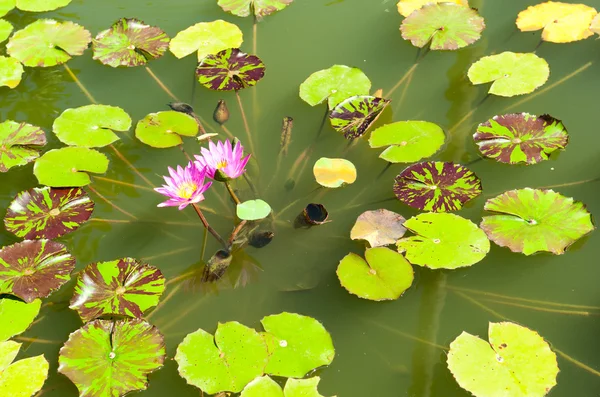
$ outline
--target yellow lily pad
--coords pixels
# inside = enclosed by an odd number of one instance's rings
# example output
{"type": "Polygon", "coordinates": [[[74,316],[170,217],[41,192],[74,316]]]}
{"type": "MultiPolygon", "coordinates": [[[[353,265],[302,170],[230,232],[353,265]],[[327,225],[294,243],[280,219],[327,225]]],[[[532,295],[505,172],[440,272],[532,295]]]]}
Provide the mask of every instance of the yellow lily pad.
{"type": "Polygon", "coordinates": [[[322,157],[314,165],[313,171],[316,181],[322,186],[332,188],[337,188],[343,185],[352,183],[356,181],[357,175],[356,169],[352,162],[344,159],[333,159],[322,157]]]}
{"type": "Polygon", "coordinates": [[[410,15],[414,11],[419,9],[425,5],[432,3],[453,3],[465,6],[468,6],[468,0],[400,0],[397,5],[398,11],[402,16],[406,17],[410,15]]]}

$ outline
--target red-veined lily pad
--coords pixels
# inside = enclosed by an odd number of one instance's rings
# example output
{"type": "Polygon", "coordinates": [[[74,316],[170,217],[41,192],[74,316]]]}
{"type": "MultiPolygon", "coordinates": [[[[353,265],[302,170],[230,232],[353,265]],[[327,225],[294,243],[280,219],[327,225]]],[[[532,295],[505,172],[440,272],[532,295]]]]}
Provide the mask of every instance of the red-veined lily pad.
{"type": "Polygon", "coordinates": [[[129,115],[122,108],[111,106],[94,104],[65,110],[53,123],[53,131],[60,141],[68,145],[91,148],[96,147],[103,147],[112,143],[120,139],[113,131],[127,131],[131,127],[132,121],[129,115]]]}
{"type": "Polygon", "coordinates": [[[565,148],[568,143],[568,133],[562,122],[548,115],[536,116],[525,113],[516,113],[497,116],[479,125],[473,137],[481,152],[484,156],[503,163],[514,164],[521,163],[534,164],[548,159],[550,154],[557,150],[565,148]]]}
{"type": "Polygon", "coordinates": [[[93,149],[76,147],[68,147],[64,148],[51,150],[36,160],[34,167],[34,173],[40,184],[55,187],[78,187],[87,185],[91,182],[90,177],[86,172],[98,173],[101,174],[107,171],[109,162],[108,158],[103,154],[93,149]]]}
{"type": "Polygon", "coordinates": [[[116,260],[89,264],[79,275],[75,287],[75,291],[70,303],[70,308],[78,312],[83,321],[88,321],[106,315],[119,315],[140,318],[147,309],[156,306],[165,288],[165,279],[160,270],[152,266],[140,263],[137,259],[123,258],[116,260]]]}
{"type": "Polygon", "coordinates": [[[278,383],[267,376],[263,376],[255,379],[246,386],[240,395],[240,397],[324,397],[318,391],[318,385],[321,379],[318,376],[306,379],[297,379],[289,378],[286,382],[284,389],[282,390],[278,383]]]}
{"type": "Polygon", "coordinates": [[[332,109],[341,102],[350,97],[360,95],[368,95],[371,87],[371,82],[367,76],[358,68],[353,68],[343,65],[335,65],[330,68],[318,71],[312,74],[301,84],[299,93],[300,98],[313,107],[327,100],[329,109],[332,109]]]}
{"type": "Polygon", "coordinates": [[[19,85],[21,79],[24,72],[23,65],[19,61],[14,58],[10,57],[0,56],[0,86],[6,86],[12,89],[19,85]]]}
{"type": "Polygon", "coordinates": [[[212,90],[223,91],[240,90],[244,88],[256,85],[258,81],[263,78],[265,71],[265,65],[257,56],[244,53],[236,48],[231,48],[206,56],[198,66],[196,70],[196,74],[200,84],[212,90]]]}
{"type": "Polygon", "coordinates": [[[123,396],[133,391],[145,390],[148,384],[147,375],[163,366],[166,353],[164,339],[156,327],[140,319],[114,321],[98,320],[88,323],[70,335],[68,340],[60,350],[58,371],[68,377],[78,389],[81,396],[97,397],[114,396],[123,396]]]}
{"type": "Polygon", "coordinates": [[[485,27],[484,19],[474,9],[453,3],[444,3],[428,4],[413,12],[406,18],[402,22],[400,29],[405,40],[410,40],[414,46],[422,48],[428,45],[431,50],[454,50],[465,47],[480,39],[481,33],[485,27]]]}
{"type": "Polygon", "coordinates": [[[137,123],[135,131],[136,137],[142,142],[152,147],[159,148],[164,148],[173,147],[182,144],[181,136],[196,136],[199,130],[198,123],[194,117],[184,113],[170,110],[171,111],[163,111],[149,114],[137,123]]]}
{"type": "Polygon", "coordinates": [[[76,230],[89,219],[94,209],[94,203],[88,195],[81,188],[61,189],[46,187],[34,188],[19,193],[9,206],[4,221],[6,229],[17,236],[26,239],[36,239],[40,238],[51,239],[59,237],[76,230]]]}
{"type": "Polygon", "coordinates": [[[25,303],[19,300],[7,298],[0,299],[0,341],[4,341],[27,330],[39,313],[41,306],[41,300],[37,299],[29,303],[25,303]]]}
{"type": "Polygon", "coordinates": [[[543,250],[557,255],[562,254],[569,246],[582,237],[594,230],[591,215],[582,203],[553,191],[527,188],[508,191],[486,202],[484,209],[498,214],[482,218],[481,227],[492,241],[501,246],[507,247],[514,252],[519,252],[529,255],[543,250]]]}
{"type": "Polygon", "coordinates": [[[397,242],[398,250],[405,253],[406,258],[411,264],[437,269],[442,268],[449,269],[470,266],[482,260],[490,250],[490,243],[485,233],[469,220],[454,214],[444,213],[423,213],[407,220],[403,225],[416,236],[402,238],[397,242]]]}
{"type": "Polygon", "coordinates": [[[499,54],[483,57],[473,64],[471,66],[468,71],[468,76],[473,85],[493,82],[488,92],[495,95],[509,97],[531,93],[536,89],[544,84],[548,79],[550,72],[548,63],[542,58],[533,53],[515,53],[507,51],[499,54]]]}
{"type": "Polygon", "coordinates": [[[47,141],[44,131],[39,127],[29,124],[6,120],[0,124],[0,172],[5,172],[15,166],[25,165],[39,157],[39,153],[38,148],[45,145],[47,141]]]}
{"type": "Polygon", "coordinates": [[[285,8],[294,1],[292,0],[218,0],[218,5],[225,11],[237,16],[245,17],[253,15],[259,20],[266,16],[270,15],[285,8]]]}
{"type": "Polygon", "coordinates": [[[474,173],[464,166],[450,162],[423,162],[409,166],[396,177],[394,185],[394,192],[400,201],[414,208],[425,211],[440,212],[455,211],[461,209],[465,203],[481,194],[482,190],[481,181],[474,173]]]}
{"type": "Polygon", "coordinates": [[[335,351],[331,337],[322,324],[313,318],[293,313],[283,313],[264,317],[261,322],[266,332],[265,336],[269,349],[269,360],[264,373],[277,376],[301,378],[314,369],[331,364],[335,356],[335,351]]]}
{"type": "Polygon", "coordinates": [[[355,96],[346,99],[336,105],[329,115],[330,122],[334,130],[343,133],[345,138],[350,139],[355,139],[365,134],[370,126],[372,125],[390,101],[386,99],[369,96],[355,96]]]}
{"type": "Polygon", "coordinates": [[[489,323],[489,342],[465,332],[458,336],[450,345],[447,360],[447,366],[460,386],[477,397],[503,396],[518,397],[544,397],[556,384],[556,380],[559,370],[555,353],[551,349],[548,343],[536,332],[520,325],[508,322],[489,323]]]}
{"type": "Polygon", "coordinates": [[[98,60],[102,63],[109,66],[114,67],[124,66],[129,67],[144,65],[154,59],[161,57],[165,53],[169,46],[169,37],[160,28],[148,25],[137,19],[121,18],[113,24],[110,28],[99,33],[93,40],[93,59],[98,60]]]}
{"type": "Polygon", "coordinates": [[[0,292],[14,295],[29,303],[38,298],[46,298],[70,279],[70,274],[75,266],[75,258],[72,257],[63,244],[45,239],[38,240],[28,240],[8,246],[3,247],[0,251],[0,292]]]}
{"type": "Polygon", "coordinates": [[[516,23],[519,30],[524,32],[535,31],[543,29],[542,36],[542,40],[557,43],[566,43],[585,39],[594,34],[589,27],[597,13],[595,8],[582,4],[573,4],[560,2],[548,1],[530,7],[519,13],[516,23]]]}
{"type": "Polygon", "coordinates": [[[445,135],[441,127],[434,123],[423,121],[402,121],[388,124],[387,124],[373,131],[369,139],[369,143],[371,148],[389,147],[381,153],[379,157],[391,163],[406,163],[415,162],[433,155],[441,148],[445,140],[445,135]]]}
{"type": "Polygon", "coordinates": [[[371,247],[378,247],[393,244],[406,233],[406,229],[403,225],[405,218],[394,212],[384,209],[368,211],[361,214],[357,219],[350,233],[351,239],[355,240],[359,239],[368,241],[371,247]]]}
{"type": "Polygon", "coordinates": [[[365,259],[354,253],[350,253],[341,260],[336,272],[342,286],[351,293],[361,298],[377,301],[398,299],[412,284],[414,277],[414,273],[411,265],[400,253],[384,247],[366,249],[365,259]]]}
{"type": "Polygon", "coordinates": [[[225,391],[240,392],[251,380],[263,375],[268,358],[267,346],[262,336],[256,331],[237,322],[229,322],[225,323],[219,323],[214,336],[201,329],[187,335],[178,347],[175,359],[178,364],[179,374],[190,384],[199,388],[205,393],[214,394],[225,391]]]}
{"type": "Polygon", "coordinates": [[[2,397],[29,397],[37,393],[43,386],[48,376],[49,364],[43,355],[23,359],[13,363],[20,349],[21,344],[13,341],[0,342],[0,390],[2,397]]]}
{"type": "Polygon", "coordinates": [[[398,11],[402,16],[407,17],[412,13],[417,10],[426,5],[432,3],[438,3],[442,2],[447,3],[453,3],[465,6],[468,6],[468,0],[399,0],[398,4],[397,2],[398,11]]]}
{"type": "Polygon", "coordinates": [[[9,22],[3,19],[0,19],[0,42],[2,42],[8,39],[13,30],[13,25],[9,22]]]}
{"type": "Polygon", "coordinates": [[[69,21],[61,22],[51,19],[40,19],[13,34],[6,46],[8,55],[18,60],[26,66],[33,67],[48,67],[62,64],[70,60],[72,56],[81,55],[88,46],[91,40],[91,33],[78,24],[69,21]]]}
{"type": "Polygon", "coordinates": [[[325,187],[333,188],[337,188],[344,185],[354,183],[357,178],[357,171],[353,163],[345,159],[332,159],[323,157],[316,161],[313,169],[313,173],[318,184],[325,187]]]}
{"type": "Polygon", "coordinates": [[[52,11],[66,6],[71,3],[72,0],[0,0],[0,16],[4,15],[15,7],[22,11],[35,12],[41,12],[52,11]]]}
{"type": "Polygon", "coordinates": [[[221,20],[198,23],[180,32],[170,41],[169,48],[172,53],[178,58],[182,58],[194,52],[197,52],[198,60],[202,61],[207,55],[214,54],[229,48],[239,48],[243,41],[243,33],[237,25],[221,20]]]}

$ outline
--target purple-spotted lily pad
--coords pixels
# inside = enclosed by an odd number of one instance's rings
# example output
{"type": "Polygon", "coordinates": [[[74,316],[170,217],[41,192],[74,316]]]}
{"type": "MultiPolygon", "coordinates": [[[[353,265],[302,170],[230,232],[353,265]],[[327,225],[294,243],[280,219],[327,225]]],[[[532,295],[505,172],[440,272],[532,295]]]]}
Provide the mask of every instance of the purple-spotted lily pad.
{"type": "Polygon", "coordinates": [[[29,303],[38,298],[46,298],[70,279],[70,274],[75,266],[75,258],[72,257],[63,244],[45,239],[38,240],[28,240],[4,247],[0,251],[0,292],[14,295],[29,303]]]}
{"type": "Polygon", "coordinates": [[[565,148],[568,143],[568,133],[562,122],[548,115],[536,116],[525,113],[516,113],[497,116],[479,125],[473,137],[481,152],[484,156],[502,163],[515,164],[519,163],[534,164],[548,159],[550,154],[557,150],[565,148]]]}
{"type": "Polygon", "coordinates": [[[464,166],[450,162],[421,162],[408,167],[396,177],[394,185],[394,192],[400,201],[414,208],[425,211],[440,212],[458,211],[468,201],[478,196],[482,191],[481,181],[474,173],[464,166]]]}
{"type": "Polygon", "coordinates": [[[258,56],[243,53],[239,49],[231,48],[206,56],[198,66],[196,70],[196,74],[200,84],[212,90],[223,91],[240,90],[247,87],[254,86],[257,82],[263,78],[265,71],[265,66],[258,56]]]}
{"type": "Polygon", "coordinates": [[[70,308],[76,310],[84,322],[106,315],[113,314],[140,318],[147,309],[156,306],[165,288],[165,279],[159,269],[130,258],[123,258],[113,261],[93,263],[87,266],[84,271],[80,273],[75,288],[75,292],[70,303],[70,308]]]}
{"type": "Polygon", "coordinates": [[[79,390],[80,396],[95,397],[112,397],[123,396],[133,391],[145,390],[148,384],[147,375],[163,366],[166,353],[164,339],[156,327],[142,320],[136,319],[127,321],[118,321],[96,320],[85,325],[70,335],[68,340],[60,350],[58,371],[68,377],[79,390]]]}
{"type": "Polygon", "coordinates": [[[292,0],[218,0],[218,5],[225,11],[237,16],[244,17],[254,15],[259,20],[266,16],[270,15],[285,8],[294,1],[292,0]]]}
{"type": "Polygon", "coordinates": [[[507,247],[514,252],[519,252],[529,255],[542,251],[550,252],[557,255],[563,254],[570,245],[595,229],[591,219],[591,215],[582,203],[553,191],[527,188],[508,191],[486,202],[484,209],[496,213],[496,215],[484,217],[480,226],[491,240],[500,246],[507,247]]]}
{"type": "Polygon", "coordinates": [[[62,64],[70,60],[72,56],[81,55],[88,46],[91,40],[91,33],[78,24],[69,21],[61,22],[51,19],[40,19],[13,34],[6,46],[7,54],[18,60],[27,67],[48,67],[62,64]]]}
{"type": "Polygon", "coordinates": [[[414,46],[421,48],[429,44],[431,50],[454,50],[465,47],[475,42],[481,37],[481,33],[485,27],[484,19],[475,10],[465,6],[453,3],[431,3],[424,6],[410,14],[401,24],[402,37],[406,40],[410,40],[414,46]]]}
{"type": "Polygon", "coordinates": [[[38,148],[46,144],[46,137],[44,131],[39,127],[29,124],[6,120],[0,124],[0,172],[7,172],[11,167],[24,165],[34,160],[39,157],[39,153],[38,148]]]}
{"type": "Polygon", "coordinates": [[[64,189],[56,189],[47,187],[35,188],[19,193],[9,206],[4,222],[7,230],[24,239],[53,239],[71,232],[77,229],[90,218],[94,208],[94,203],[91,199],[83,190],[78,188],[64,189]]]}
{"type": "Polygon", "coordinates": [[[354,139],[363,136],[388,104],[389,100],[372,96],[353,96],[336,105],[329,115],[330,122],[333,128],[337,131],[343,133],[345,138],[350,139],[354,139]]]}
{"type": "Polygon", "coordinates": [[[144,65],[150,61],[160,57],[165,53],[169,46],[169,37],[160,28],[148,25],[137,19],[121,18],[113,24],[110,28],[99,33],[93,40],[93,59],[98,60],[102,63],[109,66],[114,67],[124,66],[129,67],[144,65]]]}

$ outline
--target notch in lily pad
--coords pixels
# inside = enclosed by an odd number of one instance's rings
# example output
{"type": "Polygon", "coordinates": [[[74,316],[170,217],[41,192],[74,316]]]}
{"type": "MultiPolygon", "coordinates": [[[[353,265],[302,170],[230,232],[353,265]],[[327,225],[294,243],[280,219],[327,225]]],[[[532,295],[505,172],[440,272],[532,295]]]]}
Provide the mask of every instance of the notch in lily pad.
{"type": "Polygon", "coordinates": [[[236,210],[237,217],[242,220],[250,221],[254,221],[266,218],[271,213],[272,209],[268,203],[260,199],[250,200],[244,202],[237,205],[236,210]]]}
{"type": "Polygon", "coordinates": [[[388,147],[380,155],[379,157],[391,163],[409,163],[433,156],[443,145],[445,141],[445,134],[441,127],[434,123],[423,121],[402,121],[388,124],[387,124],[373,131],[369,139],[369,144],[371,148],[388,147]]]}
{"type": "Polygon", "coordinates": [[[323,157],[317,160],[313,168],[313,173],[318,184],[324,187],[333,188],[337,188],[345,185],[354,183],[357,178],[357,171],[353,163],[348,160],[335,158],[333,159],[323,157]]]}
{"type": "Polygon", "coordinates": [[[196,75],[198,80],[201,85],[209,89],[217,91],[238,91],[242,89],[256,85],[264,76],[265,72],[265,65],[259,57],[247,54],[236,48],[229,48],[214,54],[207,55],[199,64],[196,70],[196,75]]]}
{"type": "Polygon", "coordinates": [[[92,182],[87,172],[102,174],[107,171],[109,162],[108,158],[103,154],[93,149],[77,147],[65,147],[67,148],[54,149],[47,152],[42,156],[36,160],[33,171],[40,184],[55,187],[79,187],[87,185],[92,182]]]}
{"type": "Polygon", "coordinates": [[[199,131],[199,126],[197,120],[193,117],[185,113],[177,111],[169,110],[149,114],[139,121],[136,126],[135,133],[136,138],[145,144],[155,148],[165,148],[177,146],[183,143],[182,136],[192,137],[197,135],[199,131]]]}
{"type": "Polygon", "coordinates": [[[328,218],[329,214],[327,210],[324,205],[316,203],[309,203],[303,210],[296,218],[294,222],[294,228],[300,228],[302,227],[307,228],[313,226],[321,225],[329,222],[328,218]]]}
{"type": "Polygon", "coordinates": [[[582,4],[575,4],[551,1],[547,1],[536,5],[531,6],[519,13],[516,22],[517,27],[520,31],[525,32],[543,30],[541,37],[543,41],[558,43],[567,43],[585,39],[593,35],[590,25],[597,13],[595,8],[582,4]]]}
{"type": "Polygon", "coordinates": [[[187,28],[180,32],[170,41],[169,46],[170,51],[178,58],[182,58],[194,52],[197,52],[198,61],[202,61],[206,56],[220,52],[229,48],[238,48],[242,45],[243,39],[243,33],[237,25],[221,20],[217,20],[210,22],[201,22],[187,28]]]}
{"type": "Polygon", "coordinates": [[[48,376],[49,364],[43,355],[27,358],[14,362],[14,360],[19,352],[22,344],[12,341],[0,342],[0,387],[4,396],[11,397],[29,397],[41,390],[48,376]]]}
{"type": "Polygon", "coordinates": [[[371,82],[364,72],[358,68],[349,67],[344,65],[335,65],[330,68],[318,71],[312,74],[301,84],[299,93],[300,98],[313,107],[327,100],[329,109],[334,109],[336,105],[348,98],[359,95],[364,96],[369,94],[371,87],[371,82]]]}
{"type": "Polygon", "coordinates": [[[308,379],[298,379],[290,378],[287,380],[283,390],[282,389],[277,382],[276,382],[268,376],[264,376],[255,379],[246,386],[240,395],[240,397],[324,397],[318,391],[318,385],[320,381],[320,377],[316,376],[308,379]]]}
{"type": "Polygon", "coordinates": [[[239,17],[247,17],[252,15],[259,21],[266,16],[282,10],[292,3],[294,0],[218,0],[217,4],[226,12],[239,17]]]}
{"type": "Polygon", "coordinates": [[[6,172],[13,167],[25,165],[39,157],[39,149],[47,143],[46,137],[44,131],[39,127],[24,122],[20,123],[10,120],[0,123],[0,172],[6,172]]]}
{"type": "Polygon", "coordinates": [[[390,102],[390,100],[366,95],[368,96],[355,96],[345,99],[334,107],[329,116],[330,123],[333,129],[343,134],[346,139],[355,139],[364,135],[375,122],[385,108],[390,102]]]}
{"type": "Polygon", "coordinates": [[[351,239],[356,240],[364,240],[368,241],[371,247],[379,247],[393,244],[405,234],[406,229],[403,225],[405,218],[394,212],[384,209],[364,212],[358,217],[350,233],[351,239]]]}

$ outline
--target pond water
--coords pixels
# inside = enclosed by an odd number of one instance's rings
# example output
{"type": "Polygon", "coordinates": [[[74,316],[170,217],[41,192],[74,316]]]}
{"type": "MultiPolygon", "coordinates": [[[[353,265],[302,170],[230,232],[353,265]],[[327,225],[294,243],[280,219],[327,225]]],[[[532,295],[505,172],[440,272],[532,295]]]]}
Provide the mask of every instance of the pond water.
{"type": "MultiPolygon", "coordinates": [[[[374,87],[387,93],[414,64],[418,50],[402,39],[398,30],[401,19],[393,0],[315,0],[294,2],[288,9],[264,20],[258,27],[257,52],[267,66],[266,77],[254,88],[240,93],[249,121],[258,164],[248,168],[259,195],[274,208],[274,241],[263,249],[247,248],[236,256],[236,265],[214,289],[181,277],[199,266],[203,229],[193,209],[155,208],[162,198],[109,148],[101,149],[111,160],[109,171],[90,185],[96,208],[92,220],[76,232],[62,238],[76,258],[78,270],[91,262],[135,256],[160,268],[170,282],[160,305],[148,317],[166,336],[168,359],[164,368],[150,376],[150,385],[142,396],[199,396],[199,390],[186,384],[172,359],[183,336],[200,328],[213,332],[218,322],[235,321],[259,328],[262,316],[288,311],[316,317],[331,333],[337,353],[332,365],[319,371],[321,394],[349,397],[382,395],[463,397],[470,395],[458,386],[445,365],[448,344],[463,331],[486,337],[488,322],[509,319],[539,332],[558,353],[560,372],[551,396],[594,396],[600,391],[600,294],[597,287],[600,234],[592,233],[560,256],[541,254],[527,257],[492,244],[490,255],[469,269],[434,271],[415,267],[416,282],[398,301],[374,302],[359,299],[342,288],[335,273],[338,263],[349,251],[363,255],[364,245],[348,238],[357,216],[368,209],[387,208],[408,217],[417,213],[393,199],[392,180],[404,167],[398,163],[381,174],[386,164],[365,140],[348,149],[346,140],[326,125],[305,163],[294,170],[294,162],[316,140],[325,108],[309,106],[298,97],[298,86],[309,74],[337,63],[359,67],[371,78],[374,87]],[[342,189],[319,190],[310,169],[319,157],[345,157],[359,169],[357,182],[342,189]],[[293,220],[309,202],[323,203],[329,210],[331,223],[309,229],[294,229],[293,220]],[[295,120],[289,153],[278,162],[280,127],[285,115],[295,120]],[[284,187],[290,176],[296,181],[292,191],[284,187]],[[536,301],[551,301],[574,306],[544,304],[536,301]]],[[[483,181],[484,193],[458,213],[479,224],[485,200],[507,190],[524,187],[549,187],[585,203],[594,217],[600,215],[600,177],[599,135],[595,124],[600,45],[594,38],[563,45],[544,43],[535,52],[550,63],[551,79],[533,94],[511,98],[491,97],[482,102],[489,86],[472,86],[465,75],[469,65],[482,56],[506,51],[531,52],[539,44],[539,33],[519,33],[514,26],[516,15],[536,0],[507,1],[471,0],[487,22],[482,40],[459,52],[430,52],[394,94],[385,120],[427,120],[441,125],[448,135],[447,145],[434,159],[468,163],[478,158],[471,136],[477,124],[506,111],[550,114],[564,121],[571,135],[567,151],[535,166],[507,166],[489,160],[475,161],[469,166],[483,181]]],[[[252,21],[225,14],[213,1],[75,0],[69,7],[42,15],[79,23],[95,34],[121,17],[136,17],[164,29],[171,36],[196,22],[223,19],[240,25],[246,38],[241,49],[252,52],[252,21]]],[[[1,118],[28,122],[51,132],[52,121],[65,109],[90,103],[62,66],[45,69],[27,69],[23,83],[13,90],[1,88],[0,111],[1,118]]],[[[68,64],[98,103],[123,107],[137,121],[149,113],[165,109],[170,99],[144,68],[112,69],[92,60],[89,50],[68,64]]],[[[51,375],[43,388],[44,397],[77,396],[76,386],[56,372],[59,347],[82,322],[67,306],[74,286],[70,283],[46,301],[37,323],[22,336],[31,339],[21,357],[45,354],[51,364],[51,375]]],[[[194,56],[179,60],[169,54],[150,64],[152,70],[179,100],[192,103],[210,131],[221,132],[211,115],[219,98],[227,100],[232,116],[226,128],[248,142],[234,93],[213,93],[199,86],[193,89],[194,56]]],[[[115,146],[152,185],[160,185],[167,167],[187,162],[179,149],[153,149],[138,142],[129,131],[115,146]]],[[[205,200],[209,222],[222,234],[229,234],[234,213],[223,186],[215,186],[205,200]]],[[[16,193],[37,185],[31,164],[0,175],[0,208],[6,208],[16,193]]],[[[18,29],[33,21],[37,14],[13,12],[7,17],[18,29]]],[[[235,186],[246,200],[254,196],[243,179],[235,186]]],[[[2,230],[0,244],[9,245],[18,239],[2,230]]],[[[198,151],[198,144],[190,139],[185,146],[189,153],[198,151]]],[[[208,254],[220,247],[210,238],[208,254]]],[[[600,0],[587,0],[587,4],[600,9],[600,0]]],[[[53,134],[47,133],[53,147],[60,146],[53,134]]]]}

